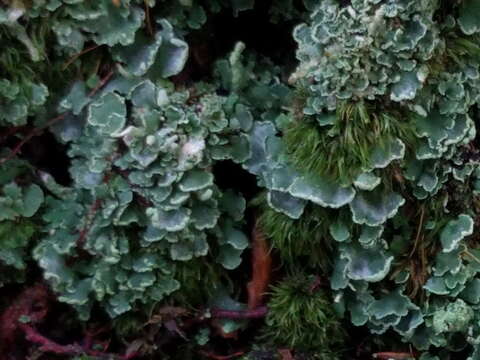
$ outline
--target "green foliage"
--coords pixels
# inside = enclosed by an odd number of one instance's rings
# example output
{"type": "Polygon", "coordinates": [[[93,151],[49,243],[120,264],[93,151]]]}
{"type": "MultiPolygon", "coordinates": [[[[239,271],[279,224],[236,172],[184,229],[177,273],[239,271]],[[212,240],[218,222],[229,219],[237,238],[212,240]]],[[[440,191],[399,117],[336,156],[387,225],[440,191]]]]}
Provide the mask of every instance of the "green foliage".
{"type": "Polygon", "coordinates": [[[405,150],[405,142],[411,148],[415,141],[414,128],[408,121],[398,121],[399,114],[393,116],[383,113],[378,116],[374,113],[375,109],[370,109],[362,102],[350,104],[344,103],[339,105],[336,113],[330,113],[317,117],[316,121],[308,118],[292,121],[284,132],[284,138],[289,158],[295,167],[312,176],[316,174],[339,182],[344,185],[348,185],[359,176],[376,168],[381,168],[393,160],[403,157],[405,150]],[[329,131],[324,131],[326,126],[329,131]]]}
{"type": "Polygon", "coordinates": [[[25,280],[25,272],[27,267],[28,251],[32,239],[37,229],[33,223],[27,220],[19,221],[3,221],[0,225],[0,269],[3,273],[0,277],[0,287],[8,283],[17,282],[21,282],[25,280]]]}
{"type": "Polygon", "coordinates": [[[35,214],[43,202],[44,198],[43,192],[38,185],[32,184],[23,189],[15,183],[13,182],[3,186],[2,193],[3,195],[0,199],[0,209],[1,213],[0,217],[0,221],[9,220],[14,220],[19,217],[30,217],[35,214]]]}
{"type": "Polygon", "coordinates": [[[248,142],[240,129],[230,125],[226,114],[233,109],[227,105],[228,99],[212,95],[205,95],[200,99],[201,109],[187,104],[190,94],[186,92],[172,92],[147,80],[139,80],[122,92],[113,84],[89,104],[84,120],[83,135],[72,141],[69,153],[73,160],[70,171],[75,183],[70,194],[61,200],[52,200],[44,216],[49,233],[35,250],[35,256],[62,300],[78,307],[84,317],[88,316],[88,310],[94,298],[105,303],[105,307],[113,318],[131,309],[137,299],[147,305],[150,301],[159,301],[182,286],[175,278],[174,262],[185,262],[197,257],[214,255],[216,261],[228,270],[239,266],[241,253],[248,245],[248,241],[238,227],[245,204],[243,198],[233,192],[222,193],[215,184],[211,169],[215,160],[231,159],[240,163],[249,157],[248,142]],[[78,247],[89,253],[90,259],[82,259],[78,253],[78,247]],[[79,257],[74,266],[66,266],[66,259],[79,257]],[[66,210],[61,219],[54,215],[60,207],[66,210]],[[131,117],[127,117],[126,106],[131,107],[131,117]]]}
{"type": "Polygon", "coordinates": [[[322,268],[327,273],[331,264],[330,257],[327,255],[332,253],[332,241],[327,234],[331,219],[328,211],[320,207],[308,204],[302,216],[298,219],[293,219],[282,213],[276,211],[269,207],[266,202],[265,195],[254,200],[251,205],[259,206],[258,223],[263,232],[267,235],[273,248],[278,250],[280,255],[286,266],[295,266],[300,259],[305,259],[310,266],[322,268]]]}
{"type": "Polygon", "coordinates": [[[28,245],[30,240],[34,234],[35,228],[33,224],[27,221],[19,223],[7,221],[0,223],[0,259],[5,265],[14,267],[19,270],[25,269],[26,267],[25,259],[26,255],[24,252],[28,245]]]}
{"type": "Polygon", "coordinates": [[[1,272],[0,279],[0,289],[4,284],[19,282],[24,282],[26,273],[28,261],[30,260],[29,251],[37,234],[39,227],[36,221],[37,216],[44,201],[44,193],[39,185],[32,183],[23,184],[31,175],[31,169],[26,162],[19,160],[15,160],[8,164],[0,165],[0,268],[1,272]]]}
{"type": "Polygon", "coordinates": [[[328,297],[322,289],[313,289],[315,279],[297,273],[287,277],[271,288],[271,297],[268,303],[269,309],[262,338],[283,347],[311,352],[317,359],[341,359],[340,352],[345,345],[345,335],[344,330],[328,297]]]}
{"type": "MultiPolygon", "coordinates": [[[[312,205],[334,209],[327,215],[328,231],[320,230],[314,236],[306,229],[296,228],[296,237],[306,239],[298,242],[302,253],[308,253],[308,240],[312,255],[317,247],[316,238],[333,237],[336,254],[330,279],[331,288],[336,292],[336,305],[354,325],[368,327],[373,334],[384,334],[391,328],[421,351],[440,346],[451,350],[468,347],[477,352],[474,338],[453,345],[453,332],[477,331],[471,306],[457,297],[472,294],[471,301],[477,300],[473,292],[476,288],[475,273],[476,245],[467,238],[472,235],[477,208],[472,197],[478,160],[460,154],[473,145],[475,126],[473,119],[478,102],[478,37],[467,37],[475,27],[464,9],[472,5],[467,2],[454,10],[443,23],[437,22],[436,12],[442,10],[436,1],[404,2],[356,1],[344,7],[332,1],[324,1],[312,11],[309,21],[295,29],[294,36],[299,46],[297,53],[299,64],[290,81],[299,87],[301,111],[295,110],[288,126],[282,128],[284,145],[270,146],[266,136],[264,150],[271,172],[264,173],[266,187],[270,190],[267,200],[272,208],[291,218],[287,224],[316,217],[306,210],[312,205]],[[297,171],[277,169],[291,163],[297,171]],[[462,196],[453,195],[455,183],[462,191],[462,196]],[[420,218],[415,218],[416,209],[421,209],[420,218]],[[323,185],[307,188],[315,183],[323,185]]],[[[289,254],[289,244],[278,240],[282,225],[271,215],[262,215],[265,226],[272,235],[272,245],[289,254]]],[[[289,261],[294,264],[301,257],[295,257],[289,261]]]]}
{"type": "Polygon", "coordinates": [[[311,115],[338,109],[338,103],[344,100],[354,101],[363,99],[374,100],[386,95],[395,102],[413,99],[428,75],[424,62],[429,60],[441,46],[439,32],[434,23],[433,16],[437,6],[436,1],[405,2],[355,1],[350,6],[342,7],[334,1],[324,1],[311,13],[310,22],[296,27],[294,37],[299,45],[297,54],[300,64],[292,77],[292,81],[307,81],[311,95],[308,99],[304,112],[311,115]],[[353,32],[358,36],[350,36],[353,32]]]}

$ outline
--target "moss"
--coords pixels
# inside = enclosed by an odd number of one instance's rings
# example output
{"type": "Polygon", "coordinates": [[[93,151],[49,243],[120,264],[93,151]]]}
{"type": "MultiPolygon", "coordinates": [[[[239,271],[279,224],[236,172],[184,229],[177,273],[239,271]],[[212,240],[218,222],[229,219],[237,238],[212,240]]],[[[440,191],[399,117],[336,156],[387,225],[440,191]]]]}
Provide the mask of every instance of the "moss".
{"type": "Polygon", "coordinates": [[[314,288],[314,278],[300,273],[291,274],[271,288],[271,298],[268,304],[269,311],[261,338],[280,347],[285,346],[295,350],[312,352],[317,359],[339,359],[341,351],[345,343],[346,335],[341,324],[325,291],[319,288],[314,288]]]}
{"type": "Polygon", "coordinates": [[[468,37],[462,36],[452,35],[446,39],[447,44],[446,49],[446,56],[460,66],[464,66],[465,62],[465,57],[470,58],[475,61],[480,61],[480,36],[472,36],[468,37]]]}
{"type": "Polygon", "coordinates": [[[281,258],[285,263],[288,266],[298,263],[299,259],[304,259],[309,266],[322,269],[326,273],[330,267],[330,255],[332,247],[331,239],[328,234],[328,228],[332,217],[329,210],[310,203],[305,207],[304,214],[298,219],[293,219],[281,213],[277,212],[268,206],[264,196],[259,196],[251,203],[259,208],[259,225],[269,239],[272,247],[278,251],[281,258]]]}
{"type": "Polygon", "coordinates": [[[180,282],[181,288],[172,294],[172,299],[181,305],[191,308],[197,308],[205,305],[223,284],[231,285],[228,277],[223,267],[217,265],[212,261],[207,261],[199,259],[193,259],[187,262],[180,262],[175,265],[175,279],[180,282]]]}
{"type": "Polygon", "coordinates": [[[414,126],[410,122],[409,117],[398,114],[382,112],[372,108],[364,102],[352,103],[344,102],[338,107],[333,124],[330,128],[318,126],[313,118],[303,118],[292,121],[284,133],[284,139],[289,157],[294,166],[303,173],[314,176],[321,175],[340,182],[345,185],[351,184],[354,179],[364,171],[372,167],[371,160],[372,151],[378,146],[384,147],[395,138],[400,138],[410,149],[415,141],[414,126]]]}
{"type": "Polygon", "coordinates": [[[119,316],[112,321],[113,326],[117,335],[121,338],[126,338],[136,336],[140,333],[147,321],[148,320],[138,313],[132,314],[134,313],[127,313],[119,316]]]}

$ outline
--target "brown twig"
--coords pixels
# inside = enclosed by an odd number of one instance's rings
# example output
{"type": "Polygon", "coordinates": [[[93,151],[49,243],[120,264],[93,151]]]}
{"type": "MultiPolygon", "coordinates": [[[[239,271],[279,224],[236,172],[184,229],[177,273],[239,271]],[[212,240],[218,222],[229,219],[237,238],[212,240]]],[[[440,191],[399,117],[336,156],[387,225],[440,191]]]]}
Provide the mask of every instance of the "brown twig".
{"type": "Polygon", "coordinates": [[[118,355],[95,350],[92,349],[94,333],[87,334],[84,341],[82,342],[83,346],[78,344],[61,345],[43,335],[36,329],[36,325],[45,320],[49,309],[49,303],[51,299],[51,295],[46,285],[42,283],[38,283],[33,286],[26,288],[0,316],[0,359],[4,359],[2,356],[9,353],[9,350],[15,346],[15,341],[17,337],[21,337],[21,331],[26,340],[39,346],[39,351],[62,355],[76,355],[85,354],[96,357],[109,359],[128,360],[138,355],[138,353],[130,353],[128,352],[124,355],[118,355]]]}
{"type": "Polygon", "coordinates": [[[218,355],[211,352],[208,352],[204,350],[199,350],[198,353],[205,357],[216,360],[227,360],[232,359],[243,355],[246,353],[243,351],[239,351],[229,355],[218,355]]]}
{"type": "Polygon", "coordinates": [[[415,237],[414,245],[409,255],[411,258],[415,252],[416,248],[417,249],[419,241],[421,237],[421,234],[423,226],[424,219],[425,209],[424,205],[422,205],[420,211],[420,218],[417,229],[416,238],[415,237]]]}
{"type": "Polygon", "coordinates": [[[88,96],[91,97],[97,93],[111,78],[114,74],[114,70],[110,70],[104,78],[102,78],[97,86],[89,92],[88,96]]]}
{"type": "Polygon", "coordinates": [[[6,130],[4,133],[0,134],[0,144],[4,142],[4,139],[6,139],[16,133],[22,130],[25,130],[25,126],[14,126],[6,129],[6,130]]]}
{"type": "Polygon", "coordinates": [[[62,68],[63,71],[77,59],[81,56],[91,51],[96,49],[102,45],[100,45],[97,44],[85,49],[78,53],[74,55],[66,62],[62,68]]]}
{"type": "Polygon", "coordinates": [[[214,309],[211,310],[211,316],[214,318],[239,319],[247,319],[262,318],[266,316],[268,309],[266,306],[262,306],[255,309],[243,310],[236,310],[214,309]]]}
{"type": "Polygon", "coordinates": [[[373,354],[373,358],[378,359],[385,359],[385,360],[389,359],[402,360],[413,359],[415,358],[414,354],[410,353],[402,352],[379,352],[373,354]]]}
{"type": "Polygon", "coordinates": [[[24,332],[27,340],[35,344],[40,345],[39,350],[43,352],[47,352],[62,355],[79,355],[84,352],[81,346],[76,344],[72,345],[61,345],[47,338],[36,331],[31,325],[27,324],[20,324],[19,326],[24,332]]]}
{"type": "Polygon", "coordinates": [[[150,9],[148,5],[146,0],[144,0],[145,10],[145,17],[147,30],[149,34],[149,35],[153,37],[154,33],[151,21],[150,14],[150,9]]]}
{"type": "Polygon", "coordinates": [[[49,339],[41,334],[32,326],[28,324],[20,324],[20,328],[24,331],[27,340],[35,344],[40,345],[39,350],[45,352],[61,355],[80,355],[85,354],[100,358],[124,360],[132,359],[138,355],[135,353],[123,355],[118,355],[95,350],[76,344],[61,345],[49,339]]]}
{"type": "Polygon", "coordinates": [[[23,316],[28,316],[28,318],[31,323],[35,323],[41,321],[46,315],[48,311],[48,303],[49,293],[47,288],[43,283],[39,283],[25,289],[4,311],[0,316],[0,354],[5,353],[7,352],[10,347],[14,345],[19,325],[19,319],[23,316]]]}

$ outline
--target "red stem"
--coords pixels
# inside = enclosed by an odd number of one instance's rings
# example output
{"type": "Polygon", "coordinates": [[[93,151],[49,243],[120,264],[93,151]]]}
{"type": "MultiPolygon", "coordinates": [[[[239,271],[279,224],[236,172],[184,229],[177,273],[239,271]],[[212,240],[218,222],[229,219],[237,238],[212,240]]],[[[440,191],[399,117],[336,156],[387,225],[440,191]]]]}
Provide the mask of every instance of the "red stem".
{"type": "Polygon", "coordinates": [[[18,321],[21,316],[28,316],[31,323],[36,323],[41,321],[46,315],[48,311],[48,301],[49,295],[47,287],[43,283],[39,283],[25,289],[4,311],[0,316],[0,359],[3,359],[1,355],[3,353],[7,353],[8,349],[14,344],[20,322],[18,321]]]}
{"type": "Polygon", "coordinates": [[[88,48],[87,48],[71,57],[65,64],[62,69],[63,70],[64,70],[77,59],[81,56],[91,51],[96,49],[101,46],[96,44],[88,48]]]}
{"type": "Polygon", "coordinates": [[[110,79],[113,76],[114,72],[112,69],[105,77],[101,79],[98,85],[93,89],[92,89],[88,95],[90,97],[91,97],[97,93],[110,79]]]}
{"type": "Polygon", "coordinates": [[[83,349],[78,345],[61,345],[54,342],[50,340],[36,331],[33,327],[27,324],[20,324],[19,327],[25,332],[27,340],[33,343],[40,345],[40,350],[44,352],[48,352],[56,354],[71,355],[78,355],[83,353],[83,349]]]}
{"type": "Polygon", "coordinates": [[[266,306],[262,306],[255,309],[247,310],[235,310],[213,309],[211,311],[211,316],[214,318],[239,319],[247,319],[262,318],[266,316],[268,310],[266,306]]]}
{"type": "Polygon", "coordinates": [[[211,352],[203,351],[205,350],[200,350],[199,353],[200,354],[208,358],[216,360],[227,360],[232,359],[243,355],[246,353],[243,351],[235,352],[235,353],[228,355],[217,355],[211,352]]]}
{"type": "Polygon", "coordinates": [[[36,330],[35,325],[43,321],[47,314],[50,295],[44,283],[39,283],[24,290],[0,316],[0,359],[5,360],[10,349],[15,346],[15,339],[20,336],[20,331],[24,333],[25,339],[39,346],[40,351],[62,355],[76,355],[85,354],[96,357],[120,360],[128,360],[140,355],[138,352],[127,353],[124,355],[118,355],[95,350],[91,350],[93,343],[93,336],[102,331],[102,329],[96,332],[91,332],[86,336],[82,346],[78,344],[61,345],[41,334],[36,330]],[[22,317],[29,319],[28,323],[22,323],[22,317]]]}
{"type": "Polygon", "coordinates": [[[124,360],[132,359],[139,354],[135,353],[125,355],[119,355],[88,349],[90,348],[83,347],[77,344],[61,345],[49,339],[42,335],[35,329],[31,326],[27,324],[20,324],[19,326],[25,333],[27,341],[40,345],[39,350],[45,352],[61,355],[78,355],[85,354],[97,357],[124,360]]]}
{"type": "Polygon", "coordinates": [[[25,130],[25,126],[14,126],[6,129],[4,133],[0,134],[0,143],[3,143],[4,139],[5,139],[22,130],[25,130]]]}
{"type": "Polygon", "coordinates": [[[379,352],[373,354],[373,358],[378,359],[391,359],[400,360],[413,359],[415,358],[414,354],[410,353],[402,352],[379,352]]]}

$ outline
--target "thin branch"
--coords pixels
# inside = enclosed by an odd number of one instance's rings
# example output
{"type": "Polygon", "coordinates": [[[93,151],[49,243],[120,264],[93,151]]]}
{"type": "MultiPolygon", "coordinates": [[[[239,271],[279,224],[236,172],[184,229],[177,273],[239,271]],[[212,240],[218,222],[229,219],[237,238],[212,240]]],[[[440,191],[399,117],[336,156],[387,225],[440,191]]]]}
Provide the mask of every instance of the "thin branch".
{"type": "Polygon", "coordinates": [[[419,223],[417,229],[416,237],[414,243],[413,249],[411,251],[409,256],[412,257],[416,250],[418,246],[418,244],[423,226],[424,219],[425,209],[424,205],[422,205],[420,211],[420,218],[419,223]]]}
{"type": "Polygon", "coordinates": [[[150,14],[150,9],[148,5],[146,0],[144,0],[145,10],[145,15],[146,25],[149,35],[153,37],[154,35],[153,27],[152,26],[150,14]]]}
{"type": "Polygon", "coordinates": [[[68,113],[64,113],[54,118],[49,120],[43,127],[35,128],[31,131],[17,144],[9,155],[1,159],[0,160],[0,165],[10,160],[18,154],[23,146],[34,137],[39,135],[47,128],[60,121],[64,119],[67,114],[68,113]]]}
{"type": "Polygon", "coordinates": [[[4,133],[0,134],[0,144],[4,142],[4,140],[16,133],[20,131],[25,129],[25,126],[14,126],[6,129],[6,130],[4,133]]]}
{"type": "Polygon", "coordinates": [[[385,360],[389,359],[400,360],[415,359],[415,357],[412,353],[400,352],[378,352],[380,353],[375,353],[373,354],[373,358],[378,359],[385,359],[385,360]]]}
{"type": "Polygon", "coordinates": [[[469,252],[467,247],[465,245],[465,249],[462,252],[462,254],[469,256],[469,257],[478,263],[480,263],[480,259],[474,255],[470,252],[469,252]]]}
{"type": "MultiPolygon", "coordinates": [[[[41,321],[46,315],[48,311],[48,305],[49,295],[48,288],[42,283],[38,283],[27,288],[11,302],[11,304],[0,315],[0,354],[7,353],[9,348],[14,346],[18,327],[20,323],[18,320],[23,316],[28,316],[31,323],[36,323],[41,321]]],[[[2,359],[1,354],[0,359],[2,359]]]]}
{"type": "Polygon", "coordinates": [[[79,355],[84,352],[81,346],[77,345],[61,345],[47,338],[39,333],[31,326],[27,324],[20,324],[19,326],[25,333],[27,340],[40,346],[40,351],[52,353],[62,355],[79,355]]]}
{"type": "Polygon", "coordinates": [[[35,328],[28,324],[20,324],[20,327],[25,333],[27,340],[35,344],[40,345],[39,350],[45,352],[61,355],[80,355],[85,354],[96,357],[110,359],[126,360],[131,359],[137,356],[137,353],[122,355],[118,355],[90,349],[77,344],[61,345],[49,339],[38,332],[35,328]]]}
{"type": "Polygon", "coordinates": [[[81,56],[91,51],[96,49],[102,45],[94,45],[90,47],[86,49],[85,49],[78,53],[72,56],[65,64],[62,68],[62,70],[64,70],[69,66],[77,59],[81,56]]]}
{"type": "Polygon", "coordinates": [[[103,78],[102,78],[97,86],[93,89],[92,89],[88,95],[90,97],[91,97],[97,93],[111,78],[114,74],[114,70],[110,70],[108,74],[103,78]]]}
{"type": "Polygon", "coordinates": [[[34,344],[39,345],[39,351],[61,355],[70,355],[72,356],[84,354],[100,358],[122,360],[128,360],[140,355],[136,352],[126,351],[125,355],[119,355],[91,349],[94,346],[93,337],[100,331],[88,333],[80,345],[76,343],[65,345],[59,344],[43,335],[36,329],[36,324],[42,323],[46,318],[49,308],[50,294],[47,287],[44,283],[38,283],[24,290],[0,316],[0,359],[3,359],[2,354],[8,354],[10,349],[15,347],[15,342],[16,338],[21,336],[22,331],[25,339],[34,344]],[[28,318],[28,323],[22,322],[22,317],[28,318]]]}
{"type": "Polygon", "coordinates": [[[265,317],[268,312],[268,308],[266,306],[262,306],[255,309],[247,310],[235,310],[213,309],[211,311],[211,316],[214,318],[237,319],[250,319],[261,318],[265,317]]]}
{"type": "Polygon", "coordinates": [[[227,360],[239,357],[240,356],[242,356],[246,353],[243,351],[235,352],[235,353],[228,355],[218,355],[211,352],[208,352],[203,350],[199,350],[198,353],[201,355],[210,359],[219,360],[227,360]]]}

